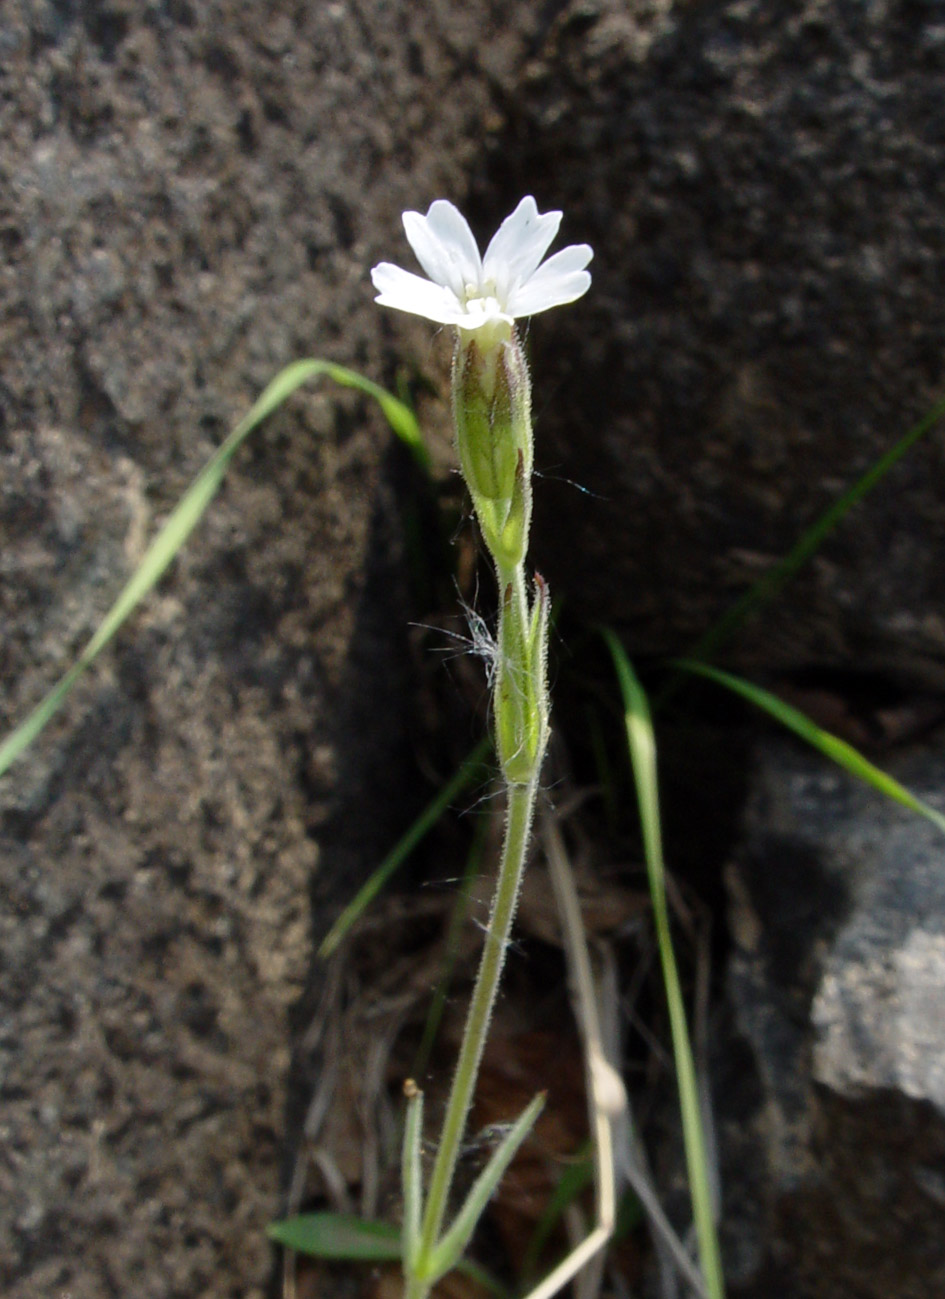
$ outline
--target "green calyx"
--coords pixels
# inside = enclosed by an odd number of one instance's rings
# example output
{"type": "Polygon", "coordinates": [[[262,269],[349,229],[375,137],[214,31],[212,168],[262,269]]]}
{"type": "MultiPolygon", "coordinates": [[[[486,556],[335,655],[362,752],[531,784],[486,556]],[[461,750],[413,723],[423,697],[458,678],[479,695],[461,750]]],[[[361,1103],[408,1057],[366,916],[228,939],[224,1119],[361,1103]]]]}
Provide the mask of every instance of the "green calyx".
{"type": "Polygon", "coordinates": [[[503,773],[510,784],[526,785],[538,774],[550,732],[549,721],[550,709],[547,686],[547,646],[550,603],[547,586],[539,574],[535,575],[534,597],[530,603],[519,570],[505,586],[499,624],[498,649],[494,702],[497,753],[503,773]]]}
{"type": "Polygon", "coordinates": [[[453,407],[460,464],[473,501],[482,536],[495,562],[502,598],[499,622],[494,704],[497,751],[503,772],[510,785],[527,785],[537,777],[549,735],[549,705],[546,681],[546,664],[549,605],[546,584],[536,575],[533,598],[526,589],[524,570],[531,516],[531,476],[533,460],[529,376],[522,347],[513,329],[506,335],[461,331],[454,358],[452,382],[453,407]]]}
{"type": "Polygon", "coordinates": [[[453,405],[460,465],[472,497],[486,545],[500,568],[513,568],[524,560],[531,517],[531,476],[533,453],[530,411],[530,389],[526,361],[514,331],[509,339],[483,345],[474,333],[461,335],[453,362],[453,405]]]}

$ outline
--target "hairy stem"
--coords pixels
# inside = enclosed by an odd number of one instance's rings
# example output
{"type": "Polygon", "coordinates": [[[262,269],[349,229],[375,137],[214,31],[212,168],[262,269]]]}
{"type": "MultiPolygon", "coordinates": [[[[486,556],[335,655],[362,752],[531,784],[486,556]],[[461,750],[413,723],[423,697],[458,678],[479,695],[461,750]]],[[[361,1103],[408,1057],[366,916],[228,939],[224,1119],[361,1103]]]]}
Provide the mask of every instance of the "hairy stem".
{"type": "Polygon", "coordinates": [[[431,1283],[423,1277],[424,1263],[430,1256],[440,1234],[447,1207],[450,1188],[459,1154],[514,918],[533,819],[538,773],[528,784],[509,786],[505,837],[496,890],[479,971],[471,1002],[426,1201],[416,1272],[407,1278],[405,1299],[425,1299],[431,1283]]]}

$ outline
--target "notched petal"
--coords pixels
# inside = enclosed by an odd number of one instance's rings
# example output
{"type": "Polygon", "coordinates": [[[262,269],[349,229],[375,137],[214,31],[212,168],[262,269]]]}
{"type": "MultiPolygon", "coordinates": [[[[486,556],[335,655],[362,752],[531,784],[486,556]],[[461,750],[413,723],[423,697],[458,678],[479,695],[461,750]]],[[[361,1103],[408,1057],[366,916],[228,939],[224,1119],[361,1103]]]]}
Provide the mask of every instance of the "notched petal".
{"type": "Polygon", "coordinates": [[[466,220],[453,204],[445,200],[436,200],[430,207],[425,217],[415,212],[404,212],[403,221],[408,240],[422,267],[434,282],[449,288],[460,298],[468,283],[478,283],[481,275],[481,263],[477,245],[466,220]]]}
{"type": "Polygon", "coordinates": [[[482,260],[468,223],[455,206],[447,200],[434,200],[425,215],[410,210],[402,215],[407,238],[429,281],[386,262],[371,271],[380,303],[470,332],[512,325],[514,318],[530,315],[576,300],[586,292],[592,279],[585,269],[594,254],[588,245],[571,245],[540,264],[558,231],[563,214],[558,211],[541,214],[533,196],[524,197],[494,235],[482,260]]]}
{"type": "Polygon", "coordinates": [[[494,280],[500,296],[505,297],[516,283],[526,279],[535,271],[557,234],[563,214],[559,210],[540,215],[534,197],[527,196],[519,204],[513,213],[505,219],[488,246],[483,262],[484,277],[494,280]]]}
{"type": "Polygon", "coordinates": [[[528,281],[514,289],[507,304],[509,309],[516,317],[536,314],[554,307],[575,301],[586,293],[591,283],[591,275],[584,269],[593,257],[593,250],[587,245],[572,245],[559,252],[538,268],[528,281]]]}
{"type": "Polygon", "coordinates": [[[376,301],[380,304],[413,314],[424,316],[437,323],[446,324],[459,324],[464,317],[464,310],[460,302],[449,289],[389,263],[382,263],[372,269],[371,275],[374,286],[379,292],[376,301]]]}

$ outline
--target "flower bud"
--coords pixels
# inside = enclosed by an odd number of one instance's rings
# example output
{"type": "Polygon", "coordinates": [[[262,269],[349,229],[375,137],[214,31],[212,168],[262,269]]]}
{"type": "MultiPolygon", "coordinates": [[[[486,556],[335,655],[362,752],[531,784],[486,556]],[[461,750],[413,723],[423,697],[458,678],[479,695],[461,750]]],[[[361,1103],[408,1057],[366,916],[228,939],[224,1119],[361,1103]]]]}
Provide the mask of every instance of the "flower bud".
{"type": "Polygon", "coordinates": [[[531,515],[530,479],[533,457],[528,370],[517,336],[485,346],[475,333],[462,334],[453,363],[453,404],[460,464],[474,504],[484,538],[500,569],[512,569],[524,558],[531,515]]]}

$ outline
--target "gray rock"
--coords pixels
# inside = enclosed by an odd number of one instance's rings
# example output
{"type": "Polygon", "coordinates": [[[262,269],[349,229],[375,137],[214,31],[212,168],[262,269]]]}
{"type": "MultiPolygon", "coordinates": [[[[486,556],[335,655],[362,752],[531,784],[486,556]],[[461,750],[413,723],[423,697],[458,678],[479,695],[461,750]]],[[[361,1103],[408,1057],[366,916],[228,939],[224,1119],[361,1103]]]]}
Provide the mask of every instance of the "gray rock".
{"type": "MultiPolygon", "coordinates": [[[[375,260],[404,254],[399,212],[445,195],[464,203],[483,235],[530,189],[544,206],[565,208],[567,239],[596,245],[593,295],[534,330],[540,468],[536,560],[574,610],[621,626],[635,650],[678,650],[929,403],[942,374],[942,25],[934,5],[588,0],[551,4],[392,3],[244,6],[229,0],[114,0],[94,5],[8,0],[0,27],[0,612],[4,621],[2,722],[21,719],[91,632],[151,534],[223,434],[282,363],[315,352],[393,381],[398,357],[442,384],[450,350],[424,323],[377,313],[365,273],[375,260]]],[[[160,591],[0,793],[2,1080],[0,1285],[7,1294],[260,1296],[271,1264],[259,1228],[276,1209],[292,1008],[309,978],[311,935],[402,825],[407,801],[405,619],[398,460],[378,416],[351,398],[317,392],[299,398],[246,449],[206,522],[160,591]]],[[[940,443],[929,440],[740,648],[741,662],[888,662],[940,683],[944,638],[940,443]]],[[[449,459],[445,404],[425,409],[441,464],[449,459]]],[[[907,958],[931,971],[925,947],[907,958]]]]}
{"type": "MultiPolygon", "coordinates": [[[[742,1071],[752,1080],[738,1101],[721,1088],[731,1198],[726,1217],[733,1292],[757,1297],[776,1292],[801,1299],[856,1295],[868,1299],[922,1299],[945,1289],[945,1071],[945,997],[942,980],[945,945],[945,882],[942,832],[828,767],[819,757],[769,742],[758,756],[744,842],[728,873],[735,949],[728,977],[742,1071]]],[[[945,804],[945,753],[939,745],[898,760],[892,771],[903,783],[941,809],[945,804]]]]}
{"type": "MultiPolygon", "coordinates": [[[[517,83],[505,86],[508,129],[494,140],[489,189],[529,189],[565,211],[568,234],[595,246],[593,291],[578,305],[533,327],[539,467],[549,475],[536,492],[538,566],[582,616],[619,625],[638,653],[679,652],[701,634],[820,514],[943,394],[945,252],[939,235],[945,194],[945,143],[941,115],[945,46],[940,5],[746,0],[711,4],[576,0],[561,7],[517,83]]],[[[945,513],[941,510],[942,428],[898,467],[784,595],[732,648],[740,665],[792,666],[805,661],[905,669],[941,685],[945,655],[945,513]]]]}
{"type": "MultiPolygon", "coordinates": [[[[3,780],[0,799],[0,1291],[11,1299],[121,1295],[257,1299],[267,1290],[274,1262],[263,1228],[279,1211],[293,1029],[312,961],[312,940],[403,828],[424,791],[408,789],[406,623],[409,616],[399,511],[406,461],[373,407],[325,387],[300,395],[243,450],[209,515],[166,580],[25,760],[3,780]]],[[[0,457],[0,550],[4,732],[28,712],[89,637],[155,530],[213,448],[282,364],[303,355],[326,355],[383,379],[395,331],[373,304],[368,268],[396,246],[401,208],[461,190],[486,87],[473,78],[461,96],[451,92],[460,56],[440,34],[453,12],[445,5],[434,27],[414,4],[375,5],[368,21],[349,3],[253,7],[232,3],[13,3],[0,20],[0,457]]],[[[429,348],[429,330],[405,320],[398,337],[429,348]]]]}

